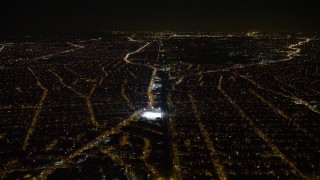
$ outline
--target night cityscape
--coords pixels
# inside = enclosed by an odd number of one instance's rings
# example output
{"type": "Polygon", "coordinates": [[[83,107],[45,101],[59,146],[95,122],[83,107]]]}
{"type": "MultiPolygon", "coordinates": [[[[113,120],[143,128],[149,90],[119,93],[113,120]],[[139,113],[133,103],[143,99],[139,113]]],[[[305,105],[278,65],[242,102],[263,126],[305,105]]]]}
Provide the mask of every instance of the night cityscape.
{"type": "Polygon", "coordinates": [[[171,7],[166,4],[127,3],[123,8],[116,2],[110,4],[102,3],[69,2],[61,6],[51,1],[40,3],[35,1],[28,3],[16,2],[9,3],[1,13],[0,58],[0,179],[51,179],[156,180],[221,179],[320,179],[320,25],[314,22],[319,16],[314,13],[313,1],[303,5],[293,1],[290,9],[281,9],[288,4],[279,3],[272,16],[268,13],[275,5],[254,3],[247,0],[247,4],[231,3],[210,3],[198,4],[187,1],[185,7],[177,10],[179,2],[173,2],[171,7]],[[234,18],[218,7],[230,10],[243,7],[234,18]],[[304,15],[296,15],[292,10],[300,10],[304,15]],[[210,8],[217,10],[211,13],[210,8]],[[17,6],[13,3],[26,6],[17,6]]]}

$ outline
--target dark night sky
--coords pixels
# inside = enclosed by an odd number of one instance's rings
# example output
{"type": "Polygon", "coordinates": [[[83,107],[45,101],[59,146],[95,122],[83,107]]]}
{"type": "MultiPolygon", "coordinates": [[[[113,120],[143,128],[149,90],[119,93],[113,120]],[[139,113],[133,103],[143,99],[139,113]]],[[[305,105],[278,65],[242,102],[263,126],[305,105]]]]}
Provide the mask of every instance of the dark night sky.
{"type": "Polygon", "coordinates": [[[40,1],[30,0],[5,0],[1,2],[1,19],[0,33],[31,33],[79,32],[88,30],[101,31],[124,30],[152,30],[159,31],[163,30],[182,31],[190,31],[194,30],[205,31],[229,31],[252,30],[256,29],[263,30],[320,30],[320,15],[319,11],[320,7],[316,4],[316,0],[215,0],[207,1],[193,0],[167,1],[153,0],[143,1],[133,0],[129,1],[113,0],[98,1],[90,0],[86,1],[82,0],[44,0],[40,1]]]}

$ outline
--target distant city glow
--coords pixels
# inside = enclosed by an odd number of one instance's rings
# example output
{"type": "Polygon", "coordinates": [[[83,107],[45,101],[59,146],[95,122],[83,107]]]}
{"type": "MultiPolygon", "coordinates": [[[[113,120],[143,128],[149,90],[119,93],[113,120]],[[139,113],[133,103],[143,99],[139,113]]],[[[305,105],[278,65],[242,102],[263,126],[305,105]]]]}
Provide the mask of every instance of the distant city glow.
{"type": "Polygon", "coordinates": [[[160,112],[154,112],[146,111],[148,112],[144,112],[142,115],[142,117],[147,118],[149,120],[156,120],[157,118],[161,118],[162,117],[162,113],[160,112]]]}

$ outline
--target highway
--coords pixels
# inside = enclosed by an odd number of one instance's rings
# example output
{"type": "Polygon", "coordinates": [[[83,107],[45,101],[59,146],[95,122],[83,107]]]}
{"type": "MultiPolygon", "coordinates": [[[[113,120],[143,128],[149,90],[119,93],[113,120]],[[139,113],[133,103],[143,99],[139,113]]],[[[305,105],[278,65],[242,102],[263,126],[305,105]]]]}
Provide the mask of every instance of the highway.
{"type": "MultiPolygon", "coordinates": [[[[94,127],[99,127],[99,125],[97,121],[96,120],[92,105],[91,98],[97,86],[97,84],[93,85],[93,86],[90,91],[87,95],[80,92],[75,89],[71,86],[66,84],[65,83],[62,77],[57,74],[57,73],[52,70],[49,70],[53,75],[57,77],[61,85],[70,90],[74,92],[79,97],[84,99],[88,109],[88,111],[90,118],[89,118],[94,127]]],[[[99,82],[100,85],[104,79],[104,77],[103,76],[99,82]]]]}
{"type": "Polygon", "coordinates": [[[280,150],[268,137],[263,131],[258,128],[257,127],[252,119],[246,115],[246,114],[243,110],[224,90],[222,86],[222,84],[223,76],[220,76],[219,82],[217,88],[218,90],[225,98],[234,108],[242,118],[244,120],[245,120],[248,125],[251,126],[254,131],[272,150],[275,156],[278,156],[283,162],[289,166],[294,174],[302,179],[307,179],[307,177],[296,167],[295,163],[291,162],[280,150]]]}
{"type": "Polygon", "coordinates": [[[151,44],[149,41],[148,43],[147,43],[135,51],[129,53],[125,56],[123,60],[127,63],[129,64],[133,64],[137,65],[137,63],[133,63],[133,62],[129,60],[129,57],[134,54],[138,53],[145,49],[145,48],[151,44]]]}
{"type": "MultiPolygon", "coordinates": [[[[221,72],[228,72],[233,70],[242,69],[250,67],[259,66],[264,66],[270,64],[280,63],[286,61],[292,60],[294,57],[299,55],[301,51],[301,50],[300,46],[305,45],[313,40],[313,38],[303,38],[302,40],[294,44],[289,45],[287,48],[291,50],[290,51],[286,51],[287,54],[285,59],[275,61],[273,60],[269,60],[264,62],[249,64],[235,65],[228,67],[220,69],[215,70],[203,71],[195,73],[189,73],[185,75],[174,77],[170,77],[170,80],[174,80],[181,79],[189,77],[201,75],[206,74],[213,74],[221,72]]],[[[188,70],[193,66],[190,66],[190,64],[188,70]]]]}
{"type": "Polygon", "coordinates": [[[208,149],[210,150],[210,159],[212,160],[212,164],[214,165],[215,170],[214,170],[217,174],[219,178],[219,179],[224,180],[228,179],[227,178],[224,168],[224,167],[219,160],[219,157],[210,136],[210,133],[206,126],[202,121],[201,117],[201,113],[199,112],[195,102],[195,100],[191,94],[189,94],[189,100],[191,104],[194,115],[196,119],[201,133],[204,139],[208,149]]]}
{"type": "Polygon", "coordinates": [[[104,132],[96,138],[84,146],[72,153],[60,160],[60,163],[56,165],[52,165],[47,168],[46,170],[42,171],[42,172],[38,178],[41,179],[46,179],[48,175],[49,175],[53,172],[58,168],[62,168],[63,167],[67,164],[71,162],[72,159],[80,155],[86,150],[91,149],[96,146],[100,143],[104,141],[105,139],[111,135],[120,133],[122,128],[126,126],[130,123],[139,119],[142,114],[143,110],[139,110],[134,113],[128,118],[124,120],[115,127],[111,129],[104,132]]]}
{"type": "Polygon", "coordinates": [[[3,48],[4,50],[5,45],[0,45],[3,47],[0,48],[0,52],[2,52],[3,48]]]}
{"type": "Polygon", "coordinates": [[[43,90],[43,93],[39,102],[36,108],[36,111],[32,119],[32,121],[31,125],[28,130],[26,137],[24,141],[22,149],[25,151],[28,145],[29,145],[29,141],[31,137],[32,136],[37,123],[41,112],[42,112],[43,106],[44,103],[47,97],[48,93],[48,89],[42,85],[42,84],[39,79],[35,74],[31,68],[28,68],[28,69],[33,75],[37,81],[37,85],[43,90]]]}
{"type": "Polygon", "coordinates": [[[301,53],[301,49],[298,47],[304,45],[304,44],[309,43],[311,39],[310,38],[306,38],[302,40],[295,44],[290,45],[287,47],[293,51],[288,51],[287,54],[287,59],[284,60],[290,60],[295,56],[299,55],[300,51],[301,53]]]}
{"type": "MultiPolygon", "coordinates": [[[[41,179],[47,179],[48,174],[49,175],[57,169],[64,167],[73,160],[72,159],[82,154],[86,150],[91,149],[96,146],[101,142],[111,135],[120,133],[122,128],[126,126],[131,122],[136,121],[140,118],[143,113],[143,110],[138,110],[133,113],[130,117],[124,120],[116,126],[111,129],[104,132],[99,136],[84,146],[65,157],[59,161],[59,164],[55,164],[50,166],[46,169],[42,171],[38,178],[41,179]]],[[[95,120],[91,103],[90,98],[96,86],[93,87],[90,94],[86,95],[76,90],[69,85],[65,84],[64,80],[57,73],[52,70],[49,71],[58,78],[60,84],[74,92],[77,95],[85,100],[88,107],[88,110],[91,117],[90,119],[94,125],[99,125],[95,120]]],[[[140,52],[147,47],[151,43],[147,43],[135,51],[129,53],[125,56],[123,60],[128,64],[137,65],[141,66],[141,64],[137,64],[130,61],[129,58],[132,55],[140,52]]],[[[153,68],[154,72],[151,78],[150,84],[151,84],[157,70],[157,69],[153,67],[148,65],[143,65],[145,66],[153,68]]],[[[127,173],[129,178],[135,177],[135,173],[128,169],[127,173]]],[[[106,78],[108,74],[104,67],[101,68],[106,78]]],[[[69,42],[69,44],[77,48],[82,48],[84,47],[76,45],[69,42]]],[[[148,104],[153,104],[153,102],[149,102],[148,104]]],[[[150,97],[149,101],[154,98],[150,97]]],[[[104,80],[102,78],[100,82],[104,80]]],[[[148,93],[150,88],[148,87],[148,93]]],[[[126,97],[125,94],[122,95],[126,97]]],[[[152,96],[152,94],[148,94],[152,96]]]]}
{"type": "MultiPolygon", "coordinates": [[[[76,157],[80,155],[85,151],[92,148],[97,146],[107,138],[111,135],[117,134],[121,133],[121,129],[126,126],[130,123],[139,120],[143,113],[143,109],[135,111],[129,118],[124,120],[116,126],[111,129],[104,132],[96,138],[88,143],[84,146],[73,152],[60,160],[58,164],[51,165],[40,174],[38,178],[40,179],[44,179],[58,168],[68,167],[69,163],[76,157]]],[[[127,53],[123,59],[124,63],[142,67],[149,68],[153,69],[150,79],[149,85],[147,90],[148,100],[148,108],[153,107],[155,103],[155,98],[152,89],[152,87],[155,82],[155,80],[159,73],[159,69],[152,65],[132,62],[130,59],[131,55],[141,52],[151,44],[151,42],[148,42],[136,50],[128,53],[127,53]]],[[[90,115],[91,120],[94,125],[98,125],[94,117],[94,113],[90,99],[96,87],[101,84],[104,79],[108,76],[105,65],[101,69],[104,75],[99,84],[95,84],[88,95],[78,91],[70,85],[66,84],[61,76],[52,70],[49,70],[59,81],[61,85],[68,89],[72,91],[78,96],[84,99],[88,107],[88,111],[90,115]]],[[[149,163],[148,163],[147,159],[151,151],[151,146],[149,140],[144,138],[145,145],[144,148],[144,154],[141,158],[152,171],[152,173],[158,177],[159,175],[155,168],[149,163]]],[[[121,159],[115,157],[110,154],[108,150],[101,150],[102,152],[110,157],[116,162],[120,163],[120,165],[125,167],[127,175],[129,179],[136,177],[134,171],[123,163],[121,159]]],[[[120,90],[121,95],[125,100],[131,108],[132,105],[131,101],[125,93],[125,87],[128,82],[125,79],[120,90]]],[[[166,156],[168,156],[167,160],[169,164],[173,164],[170,162],[170,158],[169,141],[170,137],[168,135],[166,142],[166,146],[169,150],[165,150],[166,156]]],[[[163,119],[164,123],[163,127],[166,133],[168,133],[168,122],[168,118],[166,114],[163,119]]],[[[68,43],[78,49],[85,47],[70,43],[68,43]]],[[[168,165],[168,175],[170,174],[172,166],[168,165]]],[[[167,108],[163,107],[163,111],[165,115],[167,112],[167,108]]],[[[135,41],[130,36],[129,41],[135,41]]],[[[132,75],[134,78],[135,76],[133,73],[132,75]]],[[[167,104],[164,101],[163,104],[167,104]]]]}

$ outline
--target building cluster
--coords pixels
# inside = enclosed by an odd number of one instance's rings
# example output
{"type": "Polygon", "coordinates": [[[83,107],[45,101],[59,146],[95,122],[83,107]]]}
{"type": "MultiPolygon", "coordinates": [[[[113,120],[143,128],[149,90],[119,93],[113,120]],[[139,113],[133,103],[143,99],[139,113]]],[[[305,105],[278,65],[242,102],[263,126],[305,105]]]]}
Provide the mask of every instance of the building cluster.
{"type": "Polygon", "coordinates": [[[319,39],[316,34],[290,33],[209,33],[205,35],[198,33],[163,33],[141,32],[134,33],[115,32],[101,34],[97,37],[69,37],[59,36],[35,38],[29,37],[0,40],[0,132],[1,178],[14,179],[30,178],[67,179],[88,178],[99,179],[232,179],[248,178],[293,179],[319,179],[320,132],[319,39]]]}

